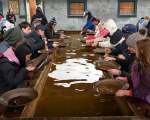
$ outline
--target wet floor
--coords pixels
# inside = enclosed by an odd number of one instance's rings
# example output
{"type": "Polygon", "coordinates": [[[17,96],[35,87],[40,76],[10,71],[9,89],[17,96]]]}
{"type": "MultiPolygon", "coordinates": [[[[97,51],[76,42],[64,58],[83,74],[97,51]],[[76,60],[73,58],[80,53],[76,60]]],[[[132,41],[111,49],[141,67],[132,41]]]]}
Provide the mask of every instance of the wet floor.
{"type": "Polygon", "coordinates": [[[121,113],[113,97],[114,96],[104,95],[100,94],[93,89],[93,84],[100,79],[104,79],[105,77],[102,71],[95,69],[95,67],[93,63],[96,59],[96,58],[92,52],[92,48],[88,47],[83,47],[81,42],[77,39],[81,37],[81,36],[77,34],[68,34],[72,38],[63,40],[63,42],[70,44],[68,46],[64,48],[62,47],[58,49],[57,56],[53,63],[51,70],[49,74],[40,100],[35,113],[34,117],[80,117],[103,116],[121,116],[121,113]]]}

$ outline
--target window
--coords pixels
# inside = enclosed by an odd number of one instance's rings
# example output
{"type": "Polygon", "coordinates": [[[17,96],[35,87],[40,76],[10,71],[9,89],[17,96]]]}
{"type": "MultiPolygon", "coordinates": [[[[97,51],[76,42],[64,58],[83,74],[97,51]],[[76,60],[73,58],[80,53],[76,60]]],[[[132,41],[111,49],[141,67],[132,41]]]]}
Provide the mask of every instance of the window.
{"type": "Polygon", "coordinates": [[[137,11],[137,0],[118,0],[118,17],[136,17],[137,11]]]}
{"type": "Polygon", "coordinates": [[[87,0],[67,0],[67,5],[68,13],[68,17],[77,18],[79,17],[83,17],[84,10],[85,12],[87,9],[87,0]]]}

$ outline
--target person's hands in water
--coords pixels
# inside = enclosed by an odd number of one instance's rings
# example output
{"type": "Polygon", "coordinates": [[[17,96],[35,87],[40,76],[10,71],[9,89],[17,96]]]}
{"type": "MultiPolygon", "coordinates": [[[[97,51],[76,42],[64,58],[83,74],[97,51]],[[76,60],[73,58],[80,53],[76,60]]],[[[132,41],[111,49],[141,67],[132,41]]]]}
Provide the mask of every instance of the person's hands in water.
{"type": "Polygon", "coordinates": [[[92,47],[97,47],[98,46],[98,42],[94,42],[92,45],[92,47]]]}
{"type": "Polygon", "coordinates": [[[55,44],[52,44],[54,48],[60,46],[58,45],[54,43],[55,44]]]}
{"type": "Polygon", "coordinates": [[[29,71],[33,71],[38,68],[35,67],[31,67],[33,66],[30,64],[24,69],[27,69],[29,71]]]}
{"type": "Polygon", "coordinates": [[[94,43],[94,40],[86,40],[86,44],[90,43],[94,43]]]}
{"type": "Polygon", "coordinates": [[[116,80],[119,80],[126,81],[126,77],[116,77],[116,80]]]}
{"type": "Polygon", "coordinates": [[[119,53],[118,58],[122,59],[126,59],[125,58],[121,53],[120,55],[119,53]]]}
{"type": "Polygon", "coordinates": [[[103,60],[108,61],[116,61],[116,58],[111,57],[107,57],[103,60]]]}
{"type": "Polygon", "coordinates": [[[106,48],[105,51],[106,54],[106,50],[109,55],[112,51],[108,48],[106,48]]]}
{"type": "Polygon", "coordinates": [[[88,39],[88,37],[84,37],[84,39],[88,39]]]}
{"type": "Polygon", "coordinates": [[[111,69],[107,71],[109,72],[113,75],[118,75],[120,71],[115,69],[111,69]]]}
{"type": "Polygon", "coordinates": [[[121,89],[117,91],[115,95],[119,97],[125,96],[129,96],[129,90],[123,90],[121,89]]]}

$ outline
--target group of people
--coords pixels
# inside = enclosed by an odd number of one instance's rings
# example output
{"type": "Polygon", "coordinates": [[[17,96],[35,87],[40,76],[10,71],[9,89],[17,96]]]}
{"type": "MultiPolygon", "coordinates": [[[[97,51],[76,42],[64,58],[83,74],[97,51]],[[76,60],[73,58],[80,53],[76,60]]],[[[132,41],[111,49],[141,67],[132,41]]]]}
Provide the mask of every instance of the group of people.
{"type": "Polygon", "coordinates": [[[113,69],[108,70],[112,75],[116,75],[119,76],[115,79],[117,80],[122,80],[127,82],[131,84],[133,84],[133,88],[129,90],[119,90],[116,92],[116,96],[128,96],[136,98],[139,98],[150,104],[150,37],[150,33],[149,35],[150,29],[150,20],[149,16],[144,17],[146,18],[141,18],[136,25],[132,24],[127,24],[122,27],[122,30],[118,29],[115,22],[111,19],[104,23],[98,23],[97,19],[91,15],[89,11],[86,11],[83,15],[87,17],[87,24],[83,27],[83,31],[84,30],[91,32],[95,30],[95,33],[96,33],[94,37],[85,37],[85,39],[89,39],[85,42],[88,43],[93,43],[92,46],[94,47],[98,46],[101,47],[105,47],[105,53],[108,53],[110,57],[107,57],[103,60],[108,61],[114,61],[121,65],[121,70],[113,69]],[[99,31],[96,30],[90,26],[95,25],[93,21],[97,22],[97,26],[99,27],[99,31]],[[111,57],[112,55],[116,57],[111,57]]]}
{"type": "MultiPolygon", "coordinates": [[[[123,95],[139,98],[149,103],[150,103],[150,42],[149,34],[150,30],[150,19],[147,15],[145,18],[141,18],[137,24],[138,25],[128,24],[124,25],[123,30],[118,29],[116,23],[111,19],[104,23],[99,19],[95,18],[90,11],[85,11],[83,15],[87,18],[87,22],[83,28],[83,30],[91,33],[95,33],[95,37],[84,37],[87,39],[86,43],[92,43],[92,47],[106,47],[105,51],[111,56],[112,55],[116,57],[108,57],[104,59],[107,61],[115,61],[121,65],[121,70],[111,69],[108,71],[113,75],[118,75],[117,80],[123,80],[133,84],[133,88],[129,90],[119,90],[116,92],[116,96],[125,96],[123,95]]],[[[25,21],[17,25],[15,24],[16,18],[13,12],[12,7],[7,14],[5,19],[1,13],[0,18],[1,19],[0,23],[1,27],[1,34],[3,34],[0,45],[0,95],[10,90],[18,87],[22,84],[26,77],[27,73],[36,69],[36,68],[29,64],[29,61],[36,58],[40,55],[37,51],[45,48],[45,44],[50,49],[57,47],[57,42],[49,42],[48,39],[58,38],[59,39],[64,39],[66,35],[60,34],[56,34],[54,30],[57,23],[54,17],[48,22],[40,7],[37,7],[36,12],[33,16],[31,20],[31,24],[25,21]],[[6,23],[13,24],[13,27],[7,26],[6,23]],[[3,22],[6,20],[8,22],[3,22]]]]}
{"type": "Polygon", "coordinates": [[[40,7],[37,7],[36,12],[36,14],[32,16],[31,24],[26,21],[22,22],[21,23],[17,25],[15,24],[16,18],[14,14],[12,9],[10,9],[5,18],[1,14],[1,24],[6,18],[8,23],[15,25],[11,28],[9,28],[6,24],[2,24],[1,28],[7,28],[7,30],[1,29],[1,34],[3,34],[3,36],[1,40],[0,41],[0,95],[12,89],[20,87],[26,78],[26,77],[30,71],[34,71],[36,68],[31,65],[29,61],[36,58],[41,54],[37,52],[39,51],[37,50],[45,49],[45,45],[47,45],[49,49],[52,49],[58,46],[57,42],[51,42],[47,40],[50,39],[64,39],[66,35],[60,34],[56,34],[54,30],[57,23],[55,17],[54,17],[48,22],[40,7]]]}

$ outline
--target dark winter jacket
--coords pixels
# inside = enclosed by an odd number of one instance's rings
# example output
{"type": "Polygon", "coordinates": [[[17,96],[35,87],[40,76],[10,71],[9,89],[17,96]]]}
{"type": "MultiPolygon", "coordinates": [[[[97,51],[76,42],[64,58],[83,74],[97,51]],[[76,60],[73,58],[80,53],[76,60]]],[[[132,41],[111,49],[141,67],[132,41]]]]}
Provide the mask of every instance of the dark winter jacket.
{"type": "Polygon", "coordinates": [[[128,46],[126,44],[126,40],[125,40],[119,45],[118,46],[118,47],[114,49],[111,49],[111,55],[119,56],[117,55],[121,54],[126,58],[128,58],[131,53],[130,52],[128,49],[128,46]]]}
{"type": "Polygon", "coordinates": [[[30,34],[25,34],[27,33],[22,32],[23,36],[23,38],[21,42],[22,43],[26,42],[27,43],[32,47],[33,51],[37,51],[37,50],[41,49],[41,47],[45,45],[45,42],[43,41],[38,41],[36,42],[31,36],[30,38],[30,34]]]}
{"type": "Polygon", "coordinates": [[[0,60],[0,96],[4,93],[12,89],[16,88],[17,85],[21,83],[24,79],[26,75],[29,71],[28,70],[24,68],[20,68],[20,63],[16,56],[15,55],[13,50],[11,47],[5,52],[3,58],[1,55],[0,60]]]}
{"type": "Polygon", "coordinates": [[[128,79],[129,83],[133,83],[133,88],[132,90],[131,88],[132,92],[133,97],[137,98],[141,98],[143,100],[149,103],[150,105],[150,74],[146,67],[141,71],[141,67],[139,63],[136,63],[133,67],[133,69],[135,73],[133,78],[132,79],[128,79]]]}
{"type": "Polygon", "coordinates": [[[35,28],[32,24],[31,28],[31,32],[35,31],[35,28]]]}
{"type": "MultiPolygon", "coordinates": [[[[43,41],[41,36],[39,36],[35,31],[33,32],[32,32],[30,36],[37,42],[43,41]]],[[[53,48],[52,44],[54,43],[52,42],[48,42],[47,46],[48,46],[49,49],[53,48]]],[[[45,49],[45,45],[41,47],[41,49],[45,49]]]]}
{"type": "Polygon", "coordinates": [[[35,19],[41,22],[41,23],[44,27],[48,22],[47,19],[43,13],[37,13],[33,15],[31,21],[31,25],[34,20],[35,19]]]}
{"type": "Polygon", "coordinates": [[[92,25],[91,20],[94,16],[92,14],[90,18],[87,18],[87,22],[84,26],[83,28],[87,30],[89,29],[93,31],[95,31],[96,28],[95,25],[92,25]]]}
{"type": "Polygon", "coordinates": [[[13,23],[11,19],[14,18],[14,22],[16,22],[16,16],[13,14],[8,14],[7,16],[6,14],[6,19],[11,23],[13,23]]]}
{"type": "Polygon", "coordinates": [[[125,71],[122,71],[121,76],[122,77],[128,77],[126,76],[130,75],[133,63],[135,59],[135,53],[131,53],[131,55],[126,59],[124,59],[116,58],[116,61],[114,61],[121,65],[121,69],[125,70],[123,69],[127,68],[129,70],[125,71]]]}
{"type": "Polygon", "coordinates": [[[53,35],[52,34],[52,30],[49,26],[48,23],[45,27],[44,25],[45,29],[45,35],[47,38],[48,39],[60,38],[60,34],[56,34],[54,30],[53,35]]]}

